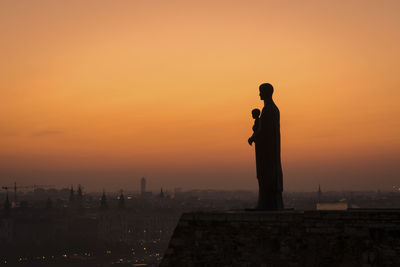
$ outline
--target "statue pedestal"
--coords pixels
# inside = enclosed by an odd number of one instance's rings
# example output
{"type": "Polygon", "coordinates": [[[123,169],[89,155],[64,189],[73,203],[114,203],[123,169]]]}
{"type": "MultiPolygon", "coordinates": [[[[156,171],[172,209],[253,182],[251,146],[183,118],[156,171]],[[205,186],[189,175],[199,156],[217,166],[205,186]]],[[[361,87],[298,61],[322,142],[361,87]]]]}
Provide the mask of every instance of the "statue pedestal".
{"type": "Polygon", "coordinates": [[[297,211],[293,210],[275,211],[242,211],[202,213],[198,212],[190,213],[185,213],[181,216],[160,266],[330,266],[400,266],[400,210],[373,210],[321,211],[297,211]]]}

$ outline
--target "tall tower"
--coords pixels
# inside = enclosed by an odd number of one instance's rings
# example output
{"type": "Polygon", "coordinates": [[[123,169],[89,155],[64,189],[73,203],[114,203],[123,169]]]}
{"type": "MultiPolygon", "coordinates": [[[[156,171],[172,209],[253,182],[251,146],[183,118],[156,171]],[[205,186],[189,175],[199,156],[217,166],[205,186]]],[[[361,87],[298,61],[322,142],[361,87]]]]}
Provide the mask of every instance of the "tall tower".
{"type": "Polygon", "coordinates": [[[146,180],[144,176],[141,180],[141,194],[143,197],[146,193],[146,180]]]}
{"type": "Polygon", "coordinates": [[[318,203],[321,203],[322,193],[321,188],[319,183],[318,190],[318,203]]]}

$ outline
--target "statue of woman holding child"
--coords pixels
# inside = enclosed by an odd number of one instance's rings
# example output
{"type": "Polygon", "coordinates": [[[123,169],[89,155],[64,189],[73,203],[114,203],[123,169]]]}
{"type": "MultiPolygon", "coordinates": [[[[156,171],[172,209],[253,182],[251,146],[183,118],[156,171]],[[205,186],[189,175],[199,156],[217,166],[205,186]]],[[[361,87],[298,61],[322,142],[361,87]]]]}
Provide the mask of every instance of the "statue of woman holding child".
{"type": "Polygon", "coordinates": [[[264,101],[264,106],[260,115],[260,110],[256,109],[252,110],[252,115],[255,120],[253,128],[254,133],[248,140],[249,144],[255,143],[257,177],[259,185],[259,192],[258,203],[256,209],[259,210],[283,210],[283,204],[282,196],[283,186],[283,178],[281,162],[281,149],[280,126],[280,113],[272,98],[274,90],[272,85],[268,83],[260,84],[259,90],[260,92],[260,99],[264,101]]]}

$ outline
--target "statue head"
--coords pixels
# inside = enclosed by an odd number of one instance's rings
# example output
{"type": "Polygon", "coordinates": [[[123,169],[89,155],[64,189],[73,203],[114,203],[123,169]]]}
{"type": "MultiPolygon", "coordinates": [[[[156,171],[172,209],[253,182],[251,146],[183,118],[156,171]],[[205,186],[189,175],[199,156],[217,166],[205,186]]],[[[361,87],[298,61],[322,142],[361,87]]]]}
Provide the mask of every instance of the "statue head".
{"type": "Polygon", "coordinates": [[[273,94],[274,90],[272,85],[268,83],[264,83],[259,86],[260,95],[260,99],[263,100],[271,99],[273,94]]]}

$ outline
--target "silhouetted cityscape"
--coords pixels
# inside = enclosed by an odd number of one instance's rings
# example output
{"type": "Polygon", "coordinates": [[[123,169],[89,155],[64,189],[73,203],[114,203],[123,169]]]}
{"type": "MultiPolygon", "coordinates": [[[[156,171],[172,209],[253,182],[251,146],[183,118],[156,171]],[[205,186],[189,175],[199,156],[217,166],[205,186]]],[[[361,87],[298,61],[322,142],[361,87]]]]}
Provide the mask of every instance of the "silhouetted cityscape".
{"type": "MultiPolygon", "coordinates": [[[[108,192],[105,188],[104,192],[85,192],[84,187],[77,185],[60,189],[42,187],[4,186],[0,197],[3,201],[0,228],[0,264],[11,264],[42,265],[52,264],[74,266],[110,266],[116,264],[120,266],[158,266],[168,245],[171,236],[182,213],[190,211],[242,210],[254,206],[257,200],[257,192],[247,191],[194,190],[186,191],[179,188],[168,190],[161,188],[158,192],[146,191],[146,178],[140,178],[140,191],[130,191],[108,192]]],[[[315,192],[285,192],[283,196],[285,207],[295,210],[336,209],[400,208],[400,193],[396,187],[390,192],[372,191],[368,192],[332,191],[323,191],[320,186],[315,192]]]]}

